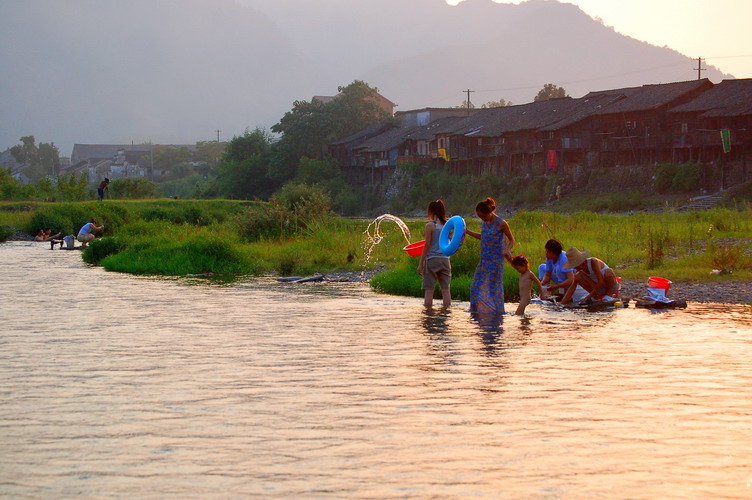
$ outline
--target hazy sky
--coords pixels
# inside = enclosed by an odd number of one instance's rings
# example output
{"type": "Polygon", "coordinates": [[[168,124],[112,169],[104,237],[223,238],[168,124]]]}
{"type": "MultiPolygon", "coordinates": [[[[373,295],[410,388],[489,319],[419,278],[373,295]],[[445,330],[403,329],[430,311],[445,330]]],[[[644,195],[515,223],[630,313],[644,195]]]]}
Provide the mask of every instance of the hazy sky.
{"type": "Polygon", "coordinates": [[[752,78],[752,0],[569,0],[572,5],[540,0],[499,2],[471,0],[456,8],[434,0],[0,0],[0,118],[0,152],[28,134],[40,141],[54,141],[67,156],[74,143],[115,143],[146,142],[183,144],[216,138],[217,129],[224,140],[255,126],[270,127],[291,109],[294,100],[336,94],[338,86],[363,78],[404,109],[459,105],[466,99],[462,89],[472,88],[478,104],[501,98],[519,104],[531,101],[544,82],[560,83],[575,98],[594,90],[694,79],[690,57],[706,57],[709,69],[704,75],[716,83],[727,77],[752,78]],[[618,33],[591,20],[591,15],[618,33]]]}
{"type": "MultiPolygon", "coordinates": [[[[752,0],[561,0],[578,6],[592,17],[600,17],[604,23],[621,33],[657,46],[668,46],[688,56],[707,58],[709,63],[738,78],[752,78],[752,0]]],[[[512,3],[519,4],[520,0],[495,1],[499,3],[512,3]]],[[[450,4],[457,4],[460,0],[446,0],[450,4]]]]}

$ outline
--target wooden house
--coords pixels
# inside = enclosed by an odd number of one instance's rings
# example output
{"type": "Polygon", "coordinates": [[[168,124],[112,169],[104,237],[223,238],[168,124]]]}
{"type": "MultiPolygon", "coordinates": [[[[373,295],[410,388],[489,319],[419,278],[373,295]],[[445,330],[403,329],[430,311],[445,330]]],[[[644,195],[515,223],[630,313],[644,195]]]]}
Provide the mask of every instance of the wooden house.
{"type": "Polygon", "coordinates": [[[694,161],[702,163],[729,162],[738,162],[741,167],[742,180],[746,180],[748,163],[752,154],[752,79],[724,80],[685,104],[674,107],[669,112],[673,126],[672,131],[672,143],[675,162],[694,161]],[[721,137],[721,130],[728,130],[730,140],[728,153],[724,153],[721,137]]]}
{"type": "Polygon", "coordinates": [[[673,149],[669,109],[686,103],[714,86],[708,79],[698,80],[674,83],[645,85],[640,87],[591,92],[584,97],[609,96],[621,97],[594,113],[583,122],[584,126],[594,131],[595,140],[590,151],[597,153],[597,157],[593,159],[593,163],[601,166],[651,164],[658,162],[671,162],[673,149]]]}

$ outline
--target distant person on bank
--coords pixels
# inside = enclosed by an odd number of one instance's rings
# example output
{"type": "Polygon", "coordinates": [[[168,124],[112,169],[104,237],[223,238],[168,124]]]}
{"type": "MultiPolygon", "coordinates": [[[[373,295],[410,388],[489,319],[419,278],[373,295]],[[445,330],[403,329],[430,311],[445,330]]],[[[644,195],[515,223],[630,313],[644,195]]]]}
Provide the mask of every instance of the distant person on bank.
{"type": "Polygon", "coordinates": [[[104,198],[105,191],[108,191],[109,188],[108,188],[110,181],[108,178],[105,178],[99,185],[97,189],[98,197],[99,197],[98,202],[102,202],[104,198]]]}
{"type": "Polygon", "coordinates": [[[97,221],[92,218],[90,222],[84,225],[79,231],[77,236],[77,240],[82,243],[82,247],[86,247],[91,240],[95,239],[94,232],[101,232],[104,228],[104,224],[97,226],[97,221]]]}

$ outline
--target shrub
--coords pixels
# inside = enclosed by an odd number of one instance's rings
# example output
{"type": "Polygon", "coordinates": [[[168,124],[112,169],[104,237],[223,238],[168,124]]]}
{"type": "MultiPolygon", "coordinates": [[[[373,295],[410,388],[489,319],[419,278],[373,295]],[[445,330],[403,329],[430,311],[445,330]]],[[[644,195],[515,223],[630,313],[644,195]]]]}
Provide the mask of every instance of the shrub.
{"type": "Polygon", "coordinates": [[[658,193],[663,193],[667,192],[672,188],[674,179],[677,173],[677,166],[675,165],[665,164],[667,165],[660,165],[655,168],[655,188],[658,193]]]}
{"type": "Polygon", "coordinates": [[[157,195],[157,188],[155,183],[143,178],[121,178],[113,180],[109,187],[109,192],[113,198],[126,199],[142,199],[155,198],[157,195]]]}
{"type": "Polygon", "coordinates": [[[13,227],[5,225],[7,226],[0,226],[0,242],[4,242],[8,240],[14,233],[15,231],[13,227]]]}
{"type": "Polygon", "coordinates": [[[700,186],[702,178],[702,166],[692,163],[688,163],[678,167],[672,181],[672,187],[675,191],[688,192],[697,190],[700,186]]]}
{"type": "Polygon", "coordinates": [[[106,237],[104,238],[96,239],[89,243],[82,253],[82,257],[85,262],[96,265],[102,260],[107,257],[119,253],[124,247],[124,245],[120,239],[113,237],[106,237]]]}
{"type": "Polygon", "coordinates": [[[711,239],[708,243],[706,252],[710,260],[713,269],[720,271],[721,274],[729,274],[734,270],[738,269],[743,257],[744,250],[741,244],[717,244],[711,239]]]}

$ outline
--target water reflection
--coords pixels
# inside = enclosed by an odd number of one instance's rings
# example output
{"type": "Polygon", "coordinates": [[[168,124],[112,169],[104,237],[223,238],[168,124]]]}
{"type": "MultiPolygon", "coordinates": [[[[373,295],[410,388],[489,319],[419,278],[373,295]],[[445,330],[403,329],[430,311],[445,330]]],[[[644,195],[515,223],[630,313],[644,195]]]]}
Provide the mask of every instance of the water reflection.
{"type": "Polygon", "coordinates": [[[637,309],[592,313],[531,307],[525,317],[471,316],[462,302],[447,310],[422,308],[418,300],[373,294],[366,285],[312,283],[295,286],[264,277],[219,284],[202,278],[161,279],[113,274],[85,266],[74,253],[0,244],[0,430],[0,494],[9,497],[152,497],[365,498],[426,497],[519,498],[564,497],[747,497],[752,467],[749,388],[752,384],[752,324],[749,307],[691,304],[689,309],[656,315],[637,309]],[[65,283],[66,287],[51,294],[50,283],[65,283]]]}

